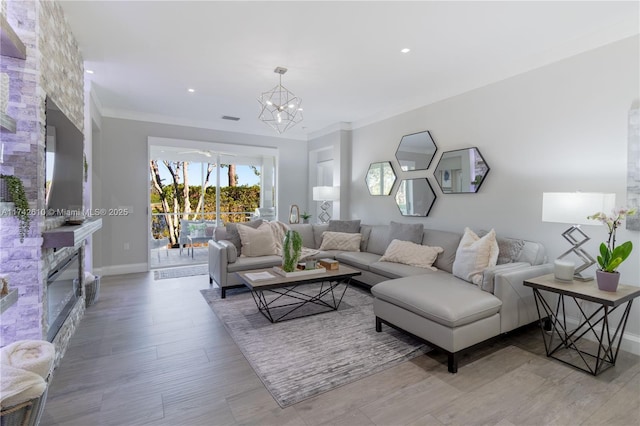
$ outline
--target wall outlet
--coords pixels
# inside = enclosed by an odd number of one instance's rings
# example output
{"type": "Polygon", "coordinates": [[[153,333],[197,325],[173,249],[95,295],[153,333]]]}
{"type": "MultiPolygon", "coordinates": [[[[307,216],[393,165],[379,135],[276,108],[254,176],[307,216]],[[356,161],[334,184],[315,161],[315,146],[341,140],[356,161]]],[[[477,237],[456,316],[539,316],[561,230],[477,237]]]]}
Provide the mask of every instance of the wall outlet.
{"type": "Polygon", "coordinates": [[[130,244],[129,242],[125,242],[124,245],[124,250],[129,250],[130,248],[130,244]]]}

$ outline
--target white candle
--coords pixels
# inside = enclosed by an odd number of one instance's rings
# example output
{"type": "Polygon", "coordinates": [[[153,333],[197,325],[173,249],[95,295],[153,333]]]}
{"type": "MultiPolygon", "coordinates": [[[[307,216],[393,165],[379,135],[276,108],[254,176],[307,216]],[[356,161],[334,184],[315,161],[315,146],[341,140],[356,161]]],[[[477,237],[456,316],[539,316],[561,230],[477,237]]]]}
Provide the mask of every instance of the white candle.
{"type": "Polygon", "coordinates": [[[554,263],[554,275],[557,280],[568,281],[572,281],[573,279],[575,268],[575,264],[571,261],[556,259],[554,263]]]}

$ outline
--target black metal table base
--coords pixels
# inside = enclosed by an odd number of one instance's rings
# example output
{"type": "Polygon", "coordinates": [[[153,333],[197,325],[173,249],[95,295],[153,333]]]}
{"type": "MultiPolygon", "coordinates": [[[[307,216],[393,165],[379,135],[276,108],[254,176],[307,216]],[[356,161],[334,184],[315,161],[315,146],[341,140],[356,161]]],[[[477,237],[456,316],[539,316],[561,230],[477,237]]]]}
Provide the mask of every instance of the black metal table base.
{"type": "Polygon", "coordinates": [[[251,293],[258,309],[270,322],[274,323],[292,319],[310,316],[332,311],[338,310],[340,304],[349,285],[350,278],[346,278],[338,281],[324,281],[320,283],[320,286],[317,294],[308,294],[297,290],[298,287],[302,285],[308,288],[309,284],[304,282],[297,284],[292,284],[286,287],[257,290],[253,290],[251,293]],[[313,304],[325,309],[313,311],[312,313],[294,315],[301,312],[301,308],[309,304],[313,304]],[[341,292],[335,288],[344,283],[344,288],[341,292]],[[269,299],[266,294],[276,294],[276,297],[269,299]],[[280,303],[284,301],[288,302],[289,298],[297,301],[286,303],[280,303]]]}
{"type": "Polygon", "coordinates": [[[544,324],[541,324],[542,333],[547,356],[591,374],[596,375],[615,365],[623,333],[631,310],[632,300],[629,300],[617,325],[610,323],[610,314],[623,305],[612,307],[601,305],[591,314],[587,315],[576,298],[567,296],[574,301],[584,319],[575,329],[570,330],[567,325],[564,295],[559,294],[555,309],[543,298],[538,288],[533,288],[537,311],[540,318],[548,317],[551,328],[550,332],[544,330],[544,324]],[[589,334],[594,337],[598,346],[595,354],[578,348],[578,341],[589,334]],[[578,364],[563,359],[558,356],[562,350],[571,350],[577,354],[579,358],[578,364]],[[611,324],[616,329],[611,333],[611,324]],[[600,330],[596,329],[600,325],[600,330]]]}

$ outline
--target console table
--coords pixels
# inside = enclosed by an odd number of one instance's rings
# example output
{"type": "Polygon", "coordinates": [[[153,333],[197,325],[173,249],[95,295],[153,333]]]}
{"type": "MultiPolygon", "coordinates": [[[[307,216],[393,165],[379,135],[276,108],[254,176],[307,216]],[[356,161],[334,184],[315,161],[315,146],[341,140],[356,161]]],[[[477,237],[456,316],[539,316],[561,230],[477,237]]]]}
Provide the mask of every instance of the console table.
{"type": "Polygon", "coordinates": [[[616,292],[607,292],[599,290],[595,281],[575,281],[568,282],[556,280],[553,273],[523,281],[524,285],[533,289],[539,319],[548,318],[552,331],[545,331],[545,325],[541,320],[541,328],[547,356],[558,360],[586,372],[596,375],[615,365],[620,345],[634,298],[640,296],[640,287],[620,285],[616,292]],[[582,317],[576,328],[570,330],[567,324],[565,300],[574,302],[582,317]],[[596,353],[592,353],[579,347],[580,340],[588,335],[594,337],[598,347],[596,353]],[[596,304],[595,312],[587,314],[579,302],[586,301],[596,304]],[[543,297],[541,290],[558,296],[554,307],[543,297]],[[610,314],[619,308],[624,311],[616,325],[610,314]]]}

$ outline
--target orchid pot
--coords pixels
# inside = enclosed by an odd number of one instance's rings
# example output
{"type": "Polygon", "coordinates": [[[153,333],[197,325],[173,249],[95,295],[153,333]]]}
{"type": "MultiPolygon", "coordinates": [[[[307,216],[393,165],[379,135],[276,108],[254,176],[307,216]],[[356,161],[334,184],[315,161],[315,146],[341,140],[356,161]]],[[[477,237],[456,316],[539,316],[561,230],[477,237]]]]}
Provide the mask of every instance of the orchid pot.
{"type": "Polygon", "coordinates": [[[597,283],[600,290],[616,292],[620,276],[616,269],[630,256],[633,246],[631,241],[627,241],[619,245],[616,245],[616,232],[625,217],[636,213],[636,209],[619,209],[609,216],[604,213],[597,213],[587,218],[597,220],[608,226],[609,236],[607,241],[600,244],[597,259],[599,268],[596,272],[597,283]]]}

